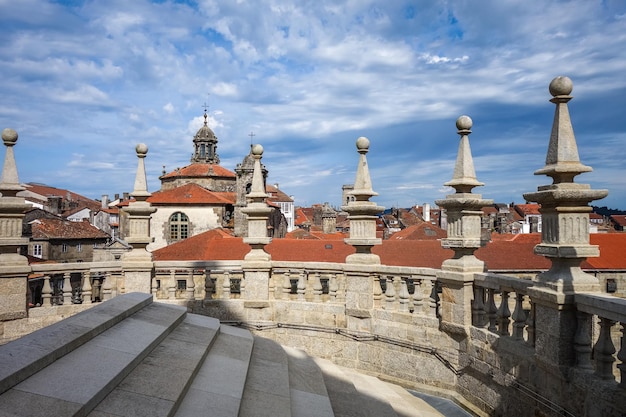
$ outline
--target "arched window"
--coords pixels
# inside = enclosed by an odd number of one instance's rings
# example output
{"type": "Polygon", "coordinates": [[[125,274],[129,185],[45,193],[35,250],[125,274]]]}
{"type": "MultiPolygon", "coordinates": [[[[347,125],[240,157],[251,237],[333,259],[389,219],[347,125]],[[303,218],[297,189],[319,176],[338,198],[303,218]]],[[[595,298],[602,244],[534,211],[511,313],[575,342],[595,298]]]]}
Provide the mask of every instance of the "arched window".
{"type": "Polygon", "coordinates": [[[169,221],[170,241],[176,241],[188,238],[189,222],[188,218],[184,213],[180,212],[176,212],[171,215],[169,221]]]}

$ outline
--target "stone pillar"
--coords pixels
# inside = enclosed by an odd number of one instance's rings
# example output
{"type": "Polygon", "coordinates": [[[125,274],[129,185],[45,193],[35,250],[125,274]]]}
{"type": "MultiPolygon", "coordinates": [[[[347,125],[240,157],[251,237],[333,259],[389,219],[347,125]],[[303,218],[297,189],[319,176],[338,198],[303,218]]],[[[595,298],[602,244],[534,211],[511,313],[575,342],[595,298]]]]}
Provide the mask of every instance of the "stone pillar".
{"type": "Polygon", "coordinates": [[[0,184],[0,321],[23,318],[27,316],[27,296],[28,276],[30,269],[27,258],[20,254],[21,248],[28,246],[28,239],[22,237],[22,220],[24,216],[24,212],[29,206],[22,197],[17,197],[18,192],[25,189],[20,185],[13,150],[18,138],[17,132],[9,128],[2,130],[2,139],[6,148],[5,157],[0,184]]]}
{"type": "Polygon", "coordinates": [[[248,221],[247,236],[242,240],[251,246],[251,251],[245,255],[242,267],[244,272],[245,298],[244,307],[248,308],[247,313],[248,319],[253,320],[264,319],[263,310],[269,307],[269,282],[271,266],[271,256],[263,249],[272,240],[268,235],[268,220],[271,210],[265,201],[267,197],[265,190],[261,166],[261,160],[263,152],[263,148],[259,143],[252,147],[251,153],[254,159],[254,168],[251,188],[247,196],[248,202],[246,207],[242,208],[242,212],[247,216],[248,221]]]}
{"type": "Polygon", "coordinates": [[[380,259],[378,255],[371,253],[371,249],[374,245],[378,245],[382,244],[382,240],[376,237],[376,227],[377,215],[383,211],[384,207],[378,206],[373,202],[368,201],[372,196],[376,196],[379,194],[373,191],[366,156],[369,150],[370,142],[366,137],[359,137],[356,142],[357,151],[360,155],[355,180],[354,189],[348,193],[349,203],[341,208],[349,214],[350,226],[350,237],[344,240],[346,243],[351,245],[356,248],[356,253],[346,257],[346,263],[353,264],[380,264],[380,259]]]}
{"type": "Polygon", "coordinates": [[[457,119],[456,124],[460,138],[459,147],[452,180],[444,184],[454,188],[457,193],[446,196],[445,200],[435,201],[438,205],[446,210],[447,218],[447,238],[442,239],[442,246],[454,250],[454,257],[444,261],[437,277],[442,286],[441,307],[441,328],[445,331],[462,335],[468,335],[472,317],[471,303],[473,299],[473,289],[474,273],[485,272],[485,264],[474,256],[474,251],[485,244],[481,237],[481,223],[482,207],[493,204],[493,200],[482,199],[481,195],[472,193],[473,187],[485,185],[477,181],[468,137],[471,133],[472,121],[469,116],[462,116],[457,119]]]}
{"type": "Polygon", "coordinates": [[[557,77],[550,83],[549,90],[553,97],[550,101],[556,105],[554,119],[544,168],[537,170],[534,175],[545,175],[552,178],[553,184],[538,187],[538,192],[524,194],[525,200],[540,203],[542,218],[542,242],[535,247],[535,253],[547,257],[552,264],[550,269],[536,277],[534,286],[528,290],[535,307],[535,345],[537,358],[548,365],[559,367],[572,365],[575,360],[575,339],[577,324],[574,296],[575,292],[591,292],[600,291],[597,278],[582,271],[580,267],[582,261],[589,257],[600,256],[598,247],[589,244],[589,214],[592,210],[588,203],[608,196],[608,190],[592,190],[589,185],[574,183],[574,177],[582,173],[592,171],[592,167],[581,165],[567,104],[571,100],[572,82],[568,77],[557,77]]]}
{"type": "Polygon", "coordinates": [[[135,199],[123,210],[127,212],[129,225],[126,240],[133,248],[130,252],[126,252],[122,257],[122,266],[125,277],[125,289],[126,293],[134,292],[151,293],[151,285],[153,264],[152,255],[145,247],[154,240],[150,236],[150,215],[156,211],[147,200],[151,195],[147,189],[147,182],[144,161],[149,148],[144,144],[138,144],[135,149],[138,159],[138,164],[133,192],[130,195],[135,199]]]}
{"type": "Polygon", "coordinates": [[[357,151],[360,155],[354,187],[345,197],[347,204],[342,206],[342,210],[348,212],[350,223],[350,237],[344,240],[355,248],[357,252],[346,257],[346,263],[350,265],[345,269],[346,289],[346,304],[347,326],[349,330],[364,331],[371,331],[371,311],[373,307],[374,287],[374,278],[370,265],[380,265],[380,259],[378,255],[371,253],[371,247],[382,244],[382,240],[376,237],[376,227],[377,215],[385,209],[369,201],[370,197],[379,195],[373,191],[366,156],[369,150],[370,142],[366,137],[359,137],[356,142],[357,151]]]}

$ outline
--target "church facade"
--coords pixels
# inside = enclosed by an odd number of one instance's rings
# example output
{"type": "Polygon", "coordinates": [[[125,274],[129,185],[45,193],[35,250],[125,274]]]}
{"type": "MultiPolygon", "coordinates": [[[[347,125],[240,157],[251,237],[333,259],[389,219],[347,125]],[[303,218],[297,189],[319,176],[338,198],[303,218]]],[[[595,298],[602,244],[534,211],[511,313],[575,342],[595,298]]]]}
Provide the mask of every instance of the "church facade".
{"type": "MultiPolygon", "coordinates": [[[[251,188],[253,169],[253,159],[250,154],[245,156],[234,172],[220,165],[220,160],[217,150],[218,139],[209,126],[207,120],[208,116],[205,111],[203,125],[193,137],[193,152],[189,165],[170,172],[164,172],[159,178],[161,182],[161,189],[153,193],[147,200],[158,210],[151,216],[150,227],[154,240],[148,247],[149,250],[155,250],[176,242],[212,229],[220,228],[231,231],[235,236],[245,236],[247,231],[247,219],[242,210],[247,204],[246,195],[251,188]]],[[[268,171],[263,165],[263,179],[265,184],[268,171]]],[[[280,230],[268,223],[268,230],[280,230]]],[[[279,207],[279,214],[273,218],[282,219],[279,207]]]]}

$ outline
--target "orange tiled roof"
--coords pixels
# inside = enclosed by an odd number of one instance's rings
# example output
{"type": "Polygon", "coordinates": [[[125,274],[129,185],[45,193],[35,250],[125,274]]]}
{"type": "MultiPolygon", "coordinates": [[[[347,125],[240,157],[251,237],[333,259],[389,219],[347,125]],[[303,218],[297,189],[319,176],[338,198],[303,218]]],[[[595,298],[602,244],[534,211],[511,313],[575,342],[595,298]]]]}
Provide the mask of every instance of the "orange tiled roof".
{"type": "Polygon", "coordinates": [[[626,215],[620,214],[619,215],[615,214],[610,216],[611,220],[623,227],[626,227],[626,215]]]}
{"type": "Polygon", "coordinates": [[[436,240],[444,238],[447,236],[447,232],[437,226],[422,221],[421,223],[408,227],[391,235],[390,240],[436,240]]]}
{"type": "Polygon", "coordinates": [[[541,206],[538,204],[519,204],[515,205],[515,210],[523,216],[526,215],[539,215],[541,214],[539,210],[541,206]]]}
{"type": "Polygon", "coordinates": [[[236,200],[236,194],[232,192],[213,192],[193,183],[186,184],[169,190],[153,192],[147,201],[153,204],[228,204],[235,204],[236,200]]]}
{"type": "Polygon", "coordinates": [[[235,260],[242,259],[251,250],[250,246],[244,243],[242,238],[238,237],[234,237],[221,229],[214,229],[191,237],[164,247],[153,252],[153,257],[155,261],[168,260],[235,260]]]}
{"type": "MultiPolygon", "coordinates": [[[[494,235],[491,242],[476,251],[476,257],[484,261],[488,269],[494,271],[528,271],[547,270],[552,264],[547,258],[534,254],[534,247],[541,242],[541,233],[512,235],[494,235]]],[[[215,229],[160,249],[153,253],[155,260],[231,260],[242,259],[250,250],[250,246],[244,243],[242,238],[234,237],[219,229],[215,229]]],[[[382,245],[373,246],[372,252],[380,256],[383,265],[440,268],[443,261],[452,257],[454,252],[450,249],[443,249],[439,240],[421,240],[402,239],[382,241],[382,245]]],[[[300,261],[333,262],[344,263],[346,257],[356,251],[342,240],[290,239],[273,239],[266,249],[274,261],[300,261]]],[[[591,244],[600,246],[601,258],[590,258],[581,265],[585,269],[626,269],[626,233],[591,234],[591,244]]]]}
{"type": "Polygon", "coordinates": [[[268,200],[275,202],[294,202],[292,201],[294,200],[281,190],[273,185],[266,185],[266,193],[269,195],[268,200]]]}
{"type": "Polygon", "coordinates": [[[42,218],[32,223],[32,235],[33,239],[107,239],[109,235],[92,225],[87,221],[81,221],[77,222],[58,219],[46,218],[42,218]]]}
{"type": "Polygon", "coordinates": [[[300,207],[299,207],[294,211],[296,212],[295,221],[295,225],[300,226],[306,223],[312,224],[312,210],[310,214],[311,218],[307,213],[308,210],[300,207]]]}
{"type": "Polygon", "coordinates": [[[160,177],[161,179],[179,177],[219,177],[236,178],[236,174],[233,172],[217,164],[199,163],[194,163],[170,172],[160,177]]]}

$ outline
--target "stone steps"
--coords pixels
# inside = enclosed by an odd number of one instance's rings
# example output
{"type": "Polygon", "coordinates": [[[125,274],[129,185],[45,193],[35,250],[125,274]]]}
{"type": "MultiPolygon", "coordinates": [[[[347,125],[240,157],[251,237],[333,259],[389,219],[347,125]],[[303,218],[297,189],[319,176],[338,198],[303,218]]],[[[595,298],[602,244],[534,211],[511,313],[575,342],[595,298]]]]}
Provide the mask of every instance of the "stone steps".
{"type": "Polygon", "coordinates": [[[442,416],[434,408],[401,388],[335,365],[328,361],[311,357],[302,351],[282,346],[271,340],[252,335],[249,331],[221,324],[216,319],[187,313],[185,308],[152,302],[150,295],[128,294],[108,301],[60,322],[0,347],[0,416],[79,416],[102,417],[139,416],[177,416],[303,417],[364,416],[389,417],[442,416]]]}

